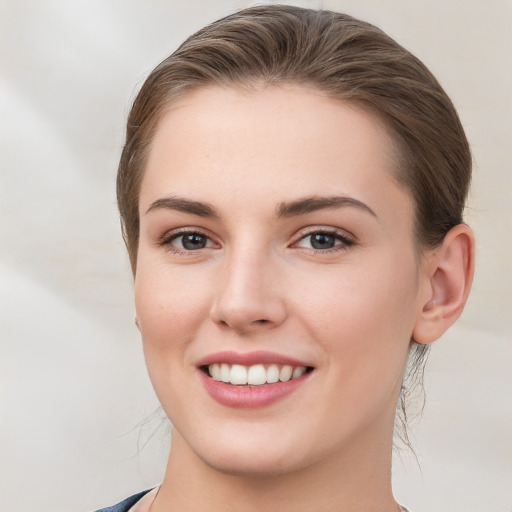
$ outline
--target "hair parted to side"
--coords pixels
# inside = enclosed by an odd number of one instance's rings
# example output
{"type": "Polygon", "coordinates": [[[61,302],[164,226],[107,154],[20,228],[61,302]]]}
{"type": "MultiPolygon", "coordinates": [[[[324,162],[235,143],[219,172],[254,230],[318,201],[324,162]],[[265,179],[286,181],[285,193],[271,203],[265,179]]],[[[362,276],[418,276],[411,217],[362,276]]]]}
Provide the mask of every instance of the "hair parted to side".
{"type": "MultiPolygon", "coordinates": [[[[322,92],[331,98],[358,103],[376,113],[385,121],[399,148],[396,178],[410,192],[415,204],[415,227],[418,249],[432,248],[439,244],[450,229],[461,222],[471,176],[471,157],[469,145],[453,104],[438,82],[422,62],[375,26],[341,13],[314,10],[282,5],[267,5],[245,9],[215,22],[198,31],[152,71],[134,101],[127,123],[126,141],[118,168],[117,195],[123,235],[128,251],[133,273],[136,272],[139,235],[139,194],[147,156],[153,136],[160,120],[172,104],[188,93],[205,86],[258,88],[270,85],[302,85],[322,92]]],[[[421,376],[428,346],[414,344],[410,361],[415,361],[408,374],[421,376]]],[[[397,422],[406,427],[405,400],[411,388],[402,387],[397,422]]],[[[400,437],[408,444],[407,431],[404,427],[400,437]]]]}

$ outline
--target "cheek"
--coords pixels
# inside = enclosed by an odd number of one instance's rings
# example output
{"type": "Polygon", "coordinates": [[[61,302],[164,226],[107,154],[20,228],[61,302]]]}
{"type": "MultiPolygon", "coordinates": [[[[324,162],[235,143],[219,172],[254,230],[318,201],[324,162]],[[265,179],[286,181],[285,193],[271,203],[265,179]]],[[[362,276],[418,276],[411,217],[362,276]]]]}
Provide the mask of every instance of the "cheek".
{"type": "Polygon", "coordinates": [[[187,349],[203,319],[208,315],[207,296],[207,290],[197,285],[197,281],[188,277],[182,268],[179,272],[172,273],[169,268],[139,265],[135,283],[135,298],[136,310],[142,336],[145,356],[150,375],[153,381],[157,373],[164,375],[168,374],[169,369],[186,363],[187,349]]]}
{"type": "Polygon", "coordinates": [[[167,336],[166,331],[173,332],[175,327],[179,326],[185,330],[194,324],[194,318],[204,309],[205,289],[198,285],[201,281],[199,276],[190,276],[180,268],[180,272],[174,272],[165,265],[142,265],[138,267],[135,283],[135,302],[137,315],[143,332],[150,333],[158,338],[162,336],[167,336]]]}
{"type": "Polygon", "coordinates": [[[344,269],[310,285],[318,291],[314,294],[305,294],[301,302],[306,325],[312,335],[322,346],[336,378],[358,383],[362,386],[366,383],[374,385],[388,381],[391,387],[401,378],[407,358],[410,339],[414,325],[417,299],[417,272],[414,257],[386,258],[382,257],[364,264],[344,269]]]}
{"type": "Polygon", "coordinates": [[[156,394],[165,411],[174,424],[179,424],[175,417],[180,415],[181,408],[180,404],[191,404],[195,399],[187,383],[195,369],[189,354],[189,348],[194,338],[207,310],[201,287],[193,286],[183,270],[173,274],[168,267],[160,265],[145,265],[143,259],[139,263],[135,283],[135,304],[142,337],[144,354],[149,376],[156,394]]]}
{"type": "Polygon", "coordinates": [[[379,330],[383,334],[389,330],[402,331],[413,323],[413,314],[417,292],[417,273],[415,264],[408,257],[397,261],[375,258],[357,265],[349,265],[321,275],[315,275],[308,278],[308,284],[303,287],[301,303],[305,305],[304,310],[311,311],[311,318],[319,318],[325,329],[337,331],[342,339],[344,334],[354,329],[364,331],[379,330]]]}

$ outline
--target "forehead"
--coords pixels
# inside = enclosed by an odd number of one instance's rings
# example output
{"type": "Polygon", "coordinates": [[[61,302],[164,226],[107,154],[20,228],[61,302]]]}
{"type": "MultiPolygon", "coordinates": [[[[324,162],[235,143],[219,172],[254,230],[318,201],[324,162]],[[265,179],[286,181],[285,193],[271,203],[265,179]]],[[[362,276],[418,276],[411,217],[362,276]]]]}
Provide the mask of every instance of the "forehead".
{"type": "Polygon", "coordinates": [[[408,195],[394,177],[397,169],[396,146],[384,122],[375,114],[357,104],[331,99],[318,91],[298,86],[275,87],[271,86],[250,91],[239,88],[203,88],[189,94],[173,105],[161,120],[151,145],[141,192],[141,210],[161,195],[183,195],[210,202],[215,199],[241,197],[241,205],[249,196],[253,202],[266,203],[276,199],[289,200],[299,196],[345,194],[366,202],[386,202],[394,194],[408,195]]]}

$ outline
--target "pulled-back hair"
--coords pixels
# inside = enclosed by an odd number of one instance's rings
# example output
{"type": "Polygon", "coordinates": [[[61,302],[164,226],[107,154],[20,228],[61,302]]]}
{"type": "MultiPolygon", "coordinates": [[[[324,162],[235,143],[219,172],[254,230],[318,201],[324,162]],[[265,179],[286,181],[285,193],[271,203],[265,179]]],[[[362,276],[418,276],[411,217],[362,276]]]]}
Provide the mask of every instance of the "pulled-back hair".
{"type": "MultiPolygon", "coordinates": [[[[432,248],[441,243],[446,233],[461,221],[471,175],[471,156],[469,146],[454,106],[438,82],[422,62],[375,26],[340,13],[277,5],[269,5],[245,9],[211,24],[192,35],[177,50],[154,69],[143,85],[133,104],[127,123],[126,143],[121,156],[117,181],[117,195],[124,239],[129,253],[132,270],[136,272],[139,231],[139,193],[149,148],[158,123],[174,102],[192,91],[205,86],[231,86],[251,88],[295,84],[321,91],[331,98],[358,103],[371,110],[384,120],[399,149],[395,177],[411,193],[415,206],[415,234],[418,249],[432,248]]],[[[414,344],[409,375],[422,374],[427,346],[414,344]]],[[[405,422],[405,400],[411,386],[402,388],[399,421],[405,422]]]]}

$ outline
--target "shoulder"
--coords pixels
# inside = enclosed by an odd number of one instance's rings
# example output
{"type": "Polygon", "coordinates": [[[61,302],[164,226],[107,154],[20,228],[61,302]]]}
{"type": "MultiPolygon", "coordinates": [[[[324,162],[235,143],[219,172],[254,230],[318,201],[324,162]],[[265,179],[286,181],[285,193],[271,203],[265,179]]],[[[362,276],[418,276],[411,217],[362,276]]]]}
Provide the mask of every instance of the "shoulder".
{"type": "Polygon", "coordinates": [[[96,512],[128,512],[130,508],[134,506],[137,502],[149,492],[152,490],[150,489],[140,492],[125,499],[119,503],[115,505],[97,510],[96,512]]]}

